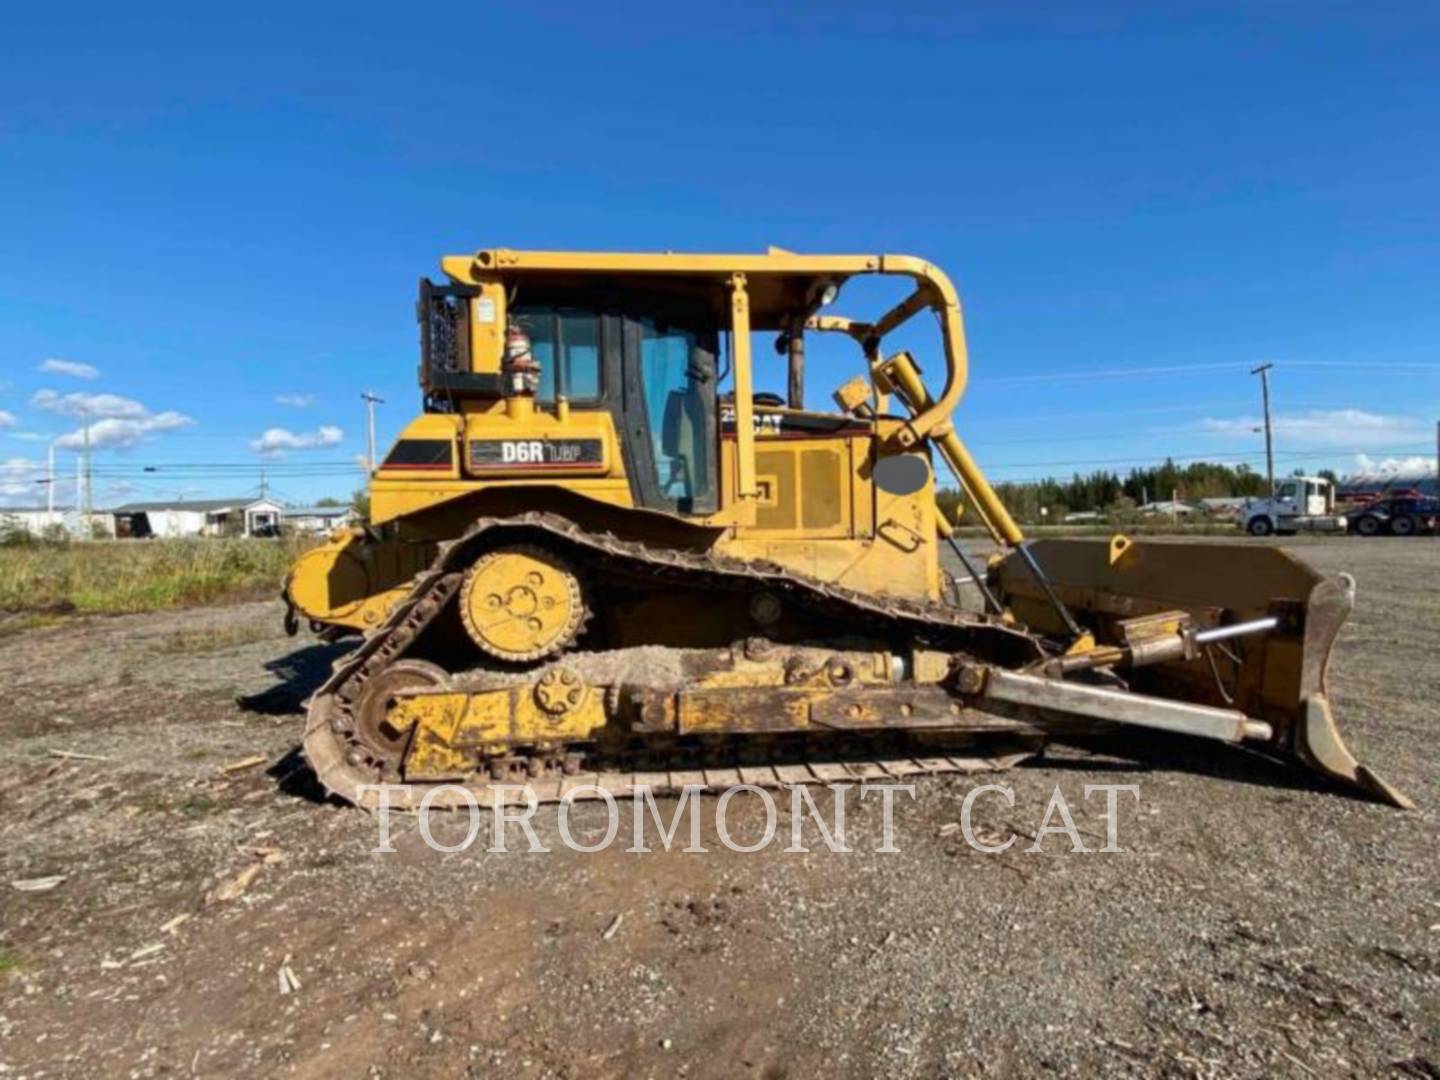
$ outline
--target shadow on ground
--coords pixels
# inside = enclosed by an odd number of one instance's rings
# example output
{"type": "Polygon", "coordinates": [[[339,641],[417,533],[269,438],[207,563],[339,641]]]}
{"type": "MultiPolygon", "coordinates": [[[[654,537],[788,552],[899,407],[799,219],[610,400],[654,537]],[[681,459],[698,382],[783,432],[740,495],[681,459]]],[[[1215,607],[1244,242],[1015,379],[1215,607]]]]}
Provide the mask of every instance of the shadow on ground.
{"type": "Polygon", "coordinates": [[[1059,770],[1081,772],[1183,772],[1283,792],[1318,792],[1364,802],[1375,801],[1359,791],[1334,782],[1302,765],[1298,760],[1278,757],[1248,748],[1179,735],[1134,730],[1105,736],[1069,737],[1056,743],[1105,758],[1103,762],[1080,758],[1041,757],[1026,764],[1059,770]]]}
{"type": "Polygon", "coordinates": [[[279,791],[298,800],[314,804],[342,804],[342,800],[338,800],[329,794],[320,782],[303,753],[302,749],[297,745],[267,770],[267,775],[274,780],[279,791]]]}
{"type": "Polygon", "coordinates": [[[282,716],[302,713],[306,701],[330,675],[334,662],[353,649],[353,643],[311,644],[265,664],[265,668],[281,681],[259,693],[237,697],[236,702],[243,711],[268,716],[282,716]]]}

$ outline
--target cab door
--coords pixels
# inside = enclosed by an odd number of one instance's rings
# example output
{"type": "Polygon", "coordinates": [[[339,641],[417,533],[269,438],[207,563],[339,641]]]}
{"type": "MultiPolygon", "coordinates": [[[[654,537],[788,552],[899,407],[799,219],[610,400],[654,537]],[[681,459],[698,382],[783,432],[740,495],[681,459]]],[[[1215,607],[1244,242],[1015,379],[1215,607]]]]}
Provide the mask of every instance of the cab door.
{"type": "Polygon", "coordinates": [[[1303,481],[1295,479],[1289,479],[1278,485],[1276,489],[1276,510],[1277,524],[1282,523],[1297,516],[1300,511],[1300,493],[1303,488],[1303,481]]]}
{"type": "Polygon", "coordinates": [[[698,319],[627,315],[623,319],[623,406],[625,447],[639,500],[642,506],[689,516],[714,513],[719,505],[718,432],[716,402],[716,358],[718,334],[698,319]]]}

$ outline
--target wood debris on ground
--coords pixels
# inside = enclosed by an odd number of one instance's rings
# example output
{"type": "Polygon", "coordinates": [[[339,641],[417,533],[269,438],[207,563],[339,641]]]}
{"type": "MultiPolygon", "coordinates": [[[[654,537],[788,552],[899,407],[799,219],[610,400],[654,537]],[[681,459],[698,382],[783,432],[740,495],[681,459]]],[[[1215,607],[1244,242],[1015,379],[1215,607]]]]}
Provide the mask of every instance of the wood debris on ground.
{"type": "Polygon", "coordinates": [[[72,751],[56,748],[51,748],[47,751],[51,756],[69,760],[102,762],[110,760],[106,756],[72,751]]]}
{"type": "Polygon", "coordinates": [[[236,773],[265,764],[268,760],[266,755],[257,754],[237,761],[222,765],[219,770],[221,774],[231,774],[236,773]]]}
{"type": "Polygon", "coordinates": [[[30,879],[19,879],[11,881],[11,886],[18,891],[27,892],[44,892],[52,890],[60,885],[67,879],[67,875],[52,875],[30,879]]]}
{"type": "Polygon", "coordinates": [[[256,862],[247,866],[235,876],[217,886],[206,898],[207,903],[222,903],[236,899],[245,892],[260,872],[263,863],[256,862]]]}
{"type": "Polygon", "coordinates": [[[290,965],[291,956],[287,954],[283,959],[277,974],[280,995],[286,995],[298,991],[301,987],[301,983],[290,965]]]}
{"type": "Polygon", "coordinates": [[[258,860],[264,865],[273,865],[284,861],[285,855],[280,847],[255,845],[241,845],[239,849],[241,853],[258,860]]]}

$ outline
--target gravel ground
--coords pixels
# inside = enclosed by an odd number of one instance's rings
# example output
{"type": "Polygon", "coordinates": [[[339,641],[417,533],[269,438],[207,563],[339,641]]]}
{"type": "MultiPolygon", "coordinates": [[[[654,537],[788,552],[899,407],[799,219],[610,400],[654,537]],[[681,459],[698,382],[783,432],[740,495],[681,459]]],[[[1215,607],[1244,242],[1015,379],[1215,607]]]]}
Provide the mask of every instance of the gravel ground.
{"type": "MultiPolygon", "coordinates": [[[[1409,814],[1350,798],[1242,752],[1159,739],[1066,749],[994,778],[1014,788],[1013,809],[991,792],[975,804],[981,838],[1018,841],[1001,855],[975,852],[950,830],[976,777],[926,779],[895,807],[894,853],[882,853],[881,801],[821,792],[821,811],[845,798],[849,852],[829,852],[807,828],[808,853],[785,853],[786,837],[754,855],[727,851],[717,837],[714,798],[702,803],[700,852],[630,852],[630,807],[622,805],[620,841],[594,855],[564,849],[554,808],[535,819],[549,853],[472,849],[447,855],[427,848],[410,819],[396,820],[393,853],[377,853],[376,821],[319,799],[295,753],[300,704],[339,652],[281,636],[277,604],[88,620],[23,630],[0,623],[0,1049],[0,1075],[601,1076],[1028,1075],[1440,1076],[1440,805],[1434,725],[1440,548],[1422,539],[1296,543],[1318,565],[1358,576],[1359,608],[1339,640],[1332,685],[1347,736],[1362,758],[1418,801],[1409,814]],[[1140,799],[1122,799],[1115,823],[1123,853],[1074,854],[1061,834],[1031,841],[1058,786],[1089,848],[1106,836],[1105,800],[1084,787],[1137,783],[1140,799]],[[48,891],[19,891],[12,882],[64,876],[48,891]],[[221,767],[257,755],[264,764],[226,774],[221,767]]],[[[753,841],[765,823],[762,801],[743,793],[728,806],[732,834],[753,841]]],[[[578,805],[569,824],[582,841],[604,834],[604,804],[578,805]]],[[[463,840],[464,819],[450,816],[436,829],[440,840],[463,840]]]]}

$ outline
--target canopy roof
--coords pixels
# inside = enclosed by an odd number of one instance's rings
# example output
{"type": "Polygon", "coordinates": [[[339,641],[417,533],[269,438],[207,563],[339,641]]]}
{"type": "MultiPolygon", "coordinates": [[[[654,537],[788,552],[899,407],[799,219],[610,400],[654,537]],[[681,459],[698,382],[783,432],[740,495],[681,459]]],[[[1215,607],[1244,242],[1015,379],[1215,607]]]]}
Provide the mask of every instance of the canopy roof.
{"type": "Polygon", "coordinates": [[[945,299],[954,293],[942,272],[920,259],[894,255],[801,255],[773,247],[763,254],[725,254],[562,252],[524,252],[505,249],[484,249],[473,255],[444,257],[441,266],[451,279],[468,284],[496,278],[509,282],[532,280],[559,287],[613,291],[640,291],[692,296],[717,309],[728,305],[727,290],[735,274],[743,274],[750,302],[751,325],[758,329],[780,329],[797,314],[810,315],[820,308],[827,285],[839,289],[855,274],[897,274],[917,279],[917,284],[945,299]]]}

